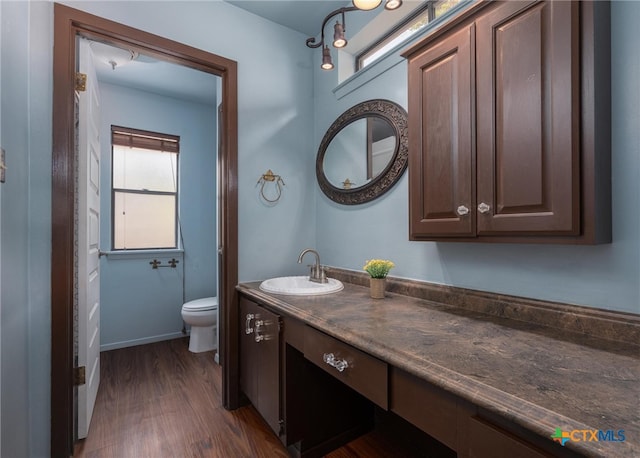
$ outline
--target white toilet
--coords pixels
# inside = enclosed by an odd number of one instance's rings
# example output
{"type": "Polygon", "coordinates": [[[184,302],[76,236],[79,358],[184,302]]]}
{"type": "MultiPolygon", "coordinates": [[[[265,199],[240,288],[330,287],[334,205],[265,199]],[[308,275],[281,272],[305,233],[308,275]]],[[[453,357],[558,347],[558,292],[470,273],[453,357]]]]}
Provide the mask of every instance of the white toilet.
{"type": "Polygon", "coordinates": [[[208,297],[190,301],[183,304],[181,314],[185,323],[191,326],[189,346],[190,351],[196,353],[214,350],[216,349],[216,333],[217,321],[218,297],[208,297]]]}

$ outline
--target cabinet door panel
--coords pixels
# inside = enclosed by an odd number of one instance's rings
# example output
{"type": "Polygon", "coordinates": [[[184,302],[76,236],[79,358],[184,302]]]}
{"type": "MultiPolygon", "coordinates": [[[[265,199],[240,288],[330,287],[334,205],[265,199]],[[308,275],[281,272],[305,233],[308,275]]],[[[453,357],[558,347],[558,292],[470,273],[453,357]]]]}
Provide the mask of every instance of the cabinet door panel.
{"type": "Polygon", "coordinates": [[[240,317],[241,321],[240,338],[240,388],[277,435],[280,431],[280,363],[279,316],[244,298],[240,298],[240,317]]]}
{"type": "Polygon", "coordinates": [[[472,84],[473,62],[472,46],[473,26],[469,26],[438,43],[409,63],[409,86],[420,91],[409,98],[409,137],[410,147],[409,162],[410,196],[410,234],[412,239],[421,236],[448,234],[452,235],[467,236],[475,234],[473,204],[473,175],[472,104],[473,88],[472,84]]]}
{"type": "Polygon", "coordinates": [[[259,357],[260,355],[259,368],[260,372],[258,396],[258,409],[266,421],[276,434],[280,434],[280,356],[279,333],[279,317],[263,308],[260,308],[256,314],[256,334],[260,340],[257,344],[260,348],[259,357]]]}
{"type": "Polygon", "coordinates": [[[487,205],[478,209],[478,234],[541,234],[578,235],[580,230],[579,125],[579,19],[577,2],[550,2],[526,4],[519,2],[508,2],[480,17],[476,23],[477,87],[477,203],[487,205]]]}
{"type": "Polygon", "coordinates": [[[254,320],[251,316],[255,317],[256,305],[242,297],[240,300],[240,318],[241,322],[240,335],[240,389],[244,393],[254,406],[257,405],[258,395],[258,364],[259,360],[258,349],[254,339],[255,337],[253,332],[254,326],[254,320]]]}

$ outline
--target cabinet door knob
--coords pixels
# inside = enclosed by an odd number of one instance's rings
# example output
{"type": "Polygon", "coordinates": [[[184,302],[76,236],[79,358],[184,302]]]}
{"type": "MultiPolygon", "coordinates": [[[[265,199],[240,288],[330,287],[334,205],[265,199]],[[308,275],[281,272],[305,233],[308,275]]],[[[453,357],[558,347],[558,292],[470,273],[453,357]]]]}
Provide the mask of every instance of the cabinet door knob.
{"type": "Polygon", "coordinates": [[[478,205],[478,211],[483,214],[485,214],[489,212],[491,207],[487,204],[483,202],[478,205]]]}
{"type": "Polygon", "coordinates": [[[459,205],[461,206],[457,207],[457,214],[460,216],[464,216],[468,214],[469,214],[469,208],[463,205],[459,205]]]}

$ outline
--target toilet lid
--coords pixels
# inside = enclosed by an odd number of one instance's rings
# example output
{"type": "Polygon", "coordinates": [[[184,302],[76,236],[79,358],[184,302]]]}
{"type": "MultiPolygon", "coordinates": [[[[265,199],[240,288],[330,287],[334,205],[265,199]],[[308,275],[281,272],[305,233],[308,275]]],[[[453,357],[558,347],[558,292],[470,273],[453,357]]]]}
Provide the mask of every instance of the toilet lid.
{"type": "Polygon", "coordinates": [[[192,310],[201,311],[217,309],[218,305],[218,301],[217,297],[208,297],[194,300],[187,302],[183,306],[183,310],[192,310]]]}

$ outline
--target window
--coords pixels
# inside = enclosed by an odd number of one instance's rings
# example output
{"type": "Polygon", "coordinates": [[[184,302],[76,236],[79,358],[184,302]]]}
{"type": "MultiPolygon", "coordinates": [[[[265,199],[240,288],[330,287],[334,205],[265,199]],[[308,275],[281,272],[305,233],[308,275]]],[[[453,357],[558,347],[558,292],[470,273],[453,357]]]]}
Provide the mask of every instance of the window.
{"type": "Polygon", "coordinates": [[[114,250],[159,249],[177,248],[177,211],[178,193],[177,189],[179,141],[179,136],[169,135],[112,126],[112,244],[114,250]]]}
{"type": "Polygon", "coordinates": [[[361,69],[369,65],[383,57],[387,52],[422,31],[430,23],[441,16],[465,0],[432,0],[428,1],[406,20],[401,23],[390,32],[360,54],[356,60],[356,71],[361,69]]]}

